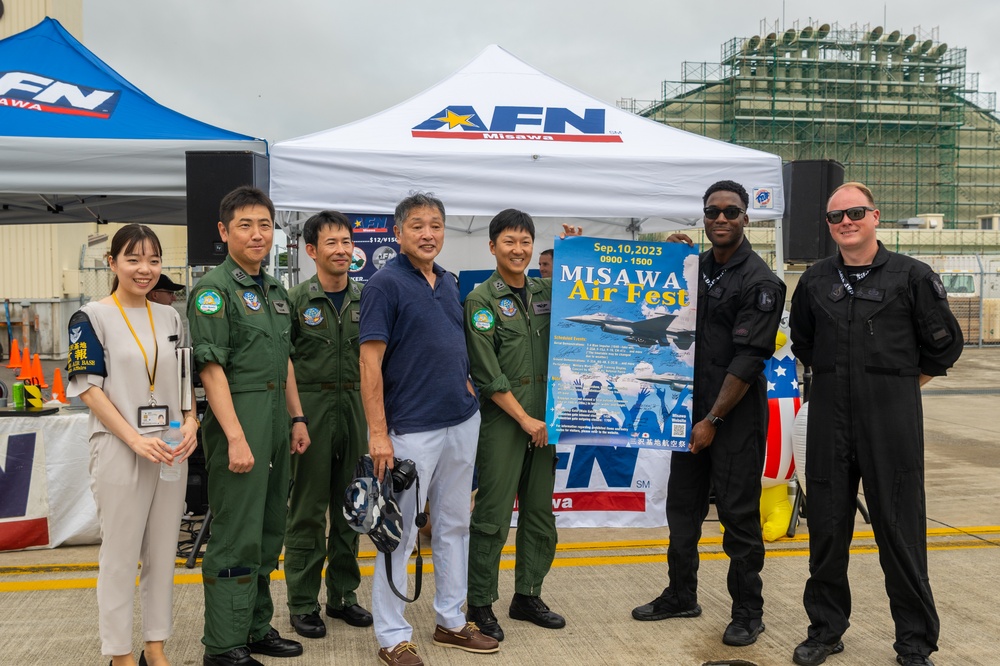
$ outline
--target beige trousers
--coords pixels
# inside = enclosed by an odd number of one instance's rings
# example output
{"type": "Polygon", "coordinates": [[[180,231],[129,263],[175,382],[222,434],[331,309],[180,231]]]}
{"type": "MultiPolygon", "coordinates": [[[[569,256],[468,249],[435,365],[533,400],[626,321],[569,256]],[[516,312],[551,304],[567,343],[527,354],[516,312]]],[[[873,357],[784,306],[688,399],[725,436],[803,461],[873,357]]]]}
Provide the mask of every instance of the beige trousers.
{"type": "Polygon", "coordinates": [[[172,632],[172,607],[173,581],[180,522],[186,490],[187,462],[182,463],[181,479],[167,482],[159,479],[159,464],[139,458],[123,441],[108,433],[95,433],[90,440],[90,465],[91,487],[97,505],[102,541],[100,549],[97,595],[102,653],[105,657],[132,653],[133,608],[137,563],[141,564],[139,585],[142,614],[142,636],[144,642],[167,640],[172,632]]]}

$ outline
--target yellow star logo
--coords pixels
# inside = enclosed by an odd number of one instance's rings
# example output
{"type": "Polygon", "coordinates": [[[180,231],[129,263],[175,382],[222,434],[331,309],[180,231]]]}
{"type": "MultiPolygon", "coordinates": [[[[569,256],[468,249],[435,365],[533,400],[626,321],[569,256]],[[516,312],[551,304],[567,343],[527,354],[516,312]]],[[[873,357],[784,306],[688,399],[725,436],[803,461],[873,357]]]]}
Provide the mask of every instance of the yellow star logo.
{"type": "Polygon", "coordinates": [[[355,228],[361,228],[362,226],[362,222],[359,218],[358,220],[355,220],[354,223],[355,228]]]}
{"type": "Polygon", "coordinates": [[[464,115],[455,114],[451,109],[447,109],[445,116],[434,118],[434,120],[441,122],[445,122],[449,125],[448,129],[453,129],[457,126],[465,126],[474,127],[473,123],[468,121],[470,120],[472,114],[464,115]]]}

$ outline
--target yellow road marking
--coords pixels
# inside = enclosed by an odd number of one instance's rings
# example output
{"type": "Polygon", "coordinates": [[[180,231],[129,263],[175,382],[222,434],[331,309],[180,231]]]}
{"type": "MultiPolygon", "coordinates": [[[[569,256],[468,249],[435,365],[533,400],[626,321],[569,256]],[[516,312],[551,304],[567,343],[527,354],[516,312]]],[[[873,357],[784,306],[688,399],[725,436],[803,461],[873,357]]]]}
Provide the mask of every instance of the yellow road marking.
{"type": "MultiPolygon", "coordinates": [[[[979,535],[1000,533],[1000,526],[961,528],[936,528],[927,532],[929,537],[966,537],[955,541],[932,541],[928,543],[928,551],[952,551],[996,547],[997,543],[970,538],[968,534],[979,535]]],[[[666,562],[666,552],[643,554],[616,554],[585,556],[556,557],[552,565],[557,568],[655,563],[666,562]]],[[[52,579],[10,582],[0,582],[0,593],[96,588],[96,577],[83,578],[52,579]]],[[[564,544],[556,550],[563,553],[587,551],[625,551],[643,548],[665,548],[668,540],[637,540],[633,541],[580,542],[564,544]]],[[[96,564],[40,565],[32,567],[12,567],[0,569],[0,573],[40,574],[82,570],[86,567],[96,571],[96,564]]],[[[766,557],[809,557],[808,548],[773,547],[766,550],[766,557]]],[[[201,584],[201,573],[175,574],[174,583],[180,585],[201,584]]],[[[851,554],[877,554],[876,545],[858,545],[851,548],[851,554]]],[[[700,553],[701,560],[710,561],[725,559],[726,555],[720,550],[700,553]]],[[[721,546],[721,537],[703,537],[700,546],[721,546]]],[[[515,559],[501,560],[500,568],[507,571],[515,567],[515,559]]],[[[360,567],[362,576],[373,576],[374,566],[365,565],[360,567]]],[[[284,570],[272,572],[271,580],[285,580],[284,570]]],[[[855,539],[872,538],[872,532],[855,532],[855,539]]],[[[794,543],[807,542],[806,538],[796,536],[781,543],[794,543]]],[[[434,571],[432,562],[424,562],[424,572],[429,573],[434,571]]],[[[374,559],[374,554],[363,553],[359,559],[374,559]]],[[[407,568],[411,574],[416,571],[412,562],[407,568]]],[[[506,547],[504,553],[513,553],[513,547],[506,547]]]]}
{"type": "MultiPolygon", "coordinates": [[[[567,553],[579,551],[666,548],[669,544],[669,539],[652,539],[646,540],[595,541],[587,542],[571,542],[558,544],[556,548],[557,553],[567,553]]],[[[0,575],[50,573],[81,571],[96,571],[98,566],[97,562],[87,563],[30,565],[7,567],[0,567],[0,575]]],[[[950,528],[932,528],[927,530],[928,538],[981,536],[1000,535],[1000,526],[969,526],[950,528]]],[[[769,554],[784,550],[781,544],[808,543],[808,535],[800,533],[791,538],[785,537],[772,544],[765,544],[769,554]]],[[[722,546],[722,534],[715,536],[703,536],[699,543],[701,547],[722,546]]],[[[874,533],[870,530],[854,532],[854,540],[874,539],[874,533]]],[[[376,554],[374,550],[363,550],[359,554],[357,559],[374,561],[376,554]]],[[[514,555],[515,546],[505,546],[502,551],[502,555],[514,555]]],[[[430,548],[422,548],[421,552],[426,557],[431,555],[430,548]]],[[[183,566],[186,560],[177,559],[177,566],[183,566]]]]}

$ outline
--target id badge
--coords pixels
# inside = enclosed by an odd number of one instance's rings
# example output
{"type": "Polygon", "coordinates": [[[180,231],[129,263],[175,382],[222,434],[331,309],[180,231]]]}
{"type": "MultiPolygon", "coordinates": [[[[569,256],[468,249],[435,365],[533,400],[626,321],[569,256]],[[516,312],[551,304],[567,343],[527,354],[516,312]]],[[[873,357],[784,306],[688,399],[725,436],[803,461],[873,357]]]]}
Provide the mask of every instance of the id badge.
{"type": "Polygon", "coordinates": [[[138,423],[140,427],[157,427],[162,426],[164,427],[168,425],[168,414],[169,410],[168,406],[154,405],[150,405],[138,408],[138,423]]]}

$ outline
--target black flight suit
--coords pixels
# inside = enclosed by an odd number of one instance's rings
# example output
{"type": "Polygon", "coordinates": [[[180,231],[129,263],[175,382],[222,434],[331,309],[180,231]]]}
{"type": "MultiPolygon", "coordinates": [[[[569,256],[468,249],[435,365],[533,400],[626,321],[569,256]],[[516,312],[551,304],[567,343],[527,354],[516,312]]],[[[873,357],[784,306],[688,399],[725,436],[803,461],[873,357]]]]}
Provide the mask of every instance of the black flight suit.
{"type": "Polygon", "coordinates": [[[810,577],[805,586],[804,605],[810,619],[809,637],[830,645],[837,642],[849,626],[851,602],[847,572],[849,549],[853,534],[859,478],[863,484],[896,629],[895,650],[900,654],[928,654],[937,649],[939,622],[927,577],[923,423],[919,375],[943,376],[962,353],[963,333],[949,309],[942,281],[925,263],[885,250],[881,243],[868,274],[852,285],[848,274],[858,270],[845,267],[839,254],[811,266],[803,275],[793,295],[790,323],[793,352],[813,373],[807,434],[806,478],[810,548],[810,577]]]}
{"type": "Polygon", "coordinates": [[[698,543],[708,510],[710,486],[714,487],[719,518],[725,529],[722,546],[730,560],[728,587],[732,600],[732,619],[760,619],[763,611],[761,572],[764,554],[759,505],[767,428],[767,400],[764,361],[772,356],[785,298],[785,286],[745,240],[725,265],[716,266],[711,250],[700,254],[700,265],[694,374],[693,422],[699,422],[710,412],[728,373],[750,384],[746,394],[726,416],[709,447],[696,454],[677,452],[672,453],[666,510],[669,529],[668,570],[670,586],[681,608],[692,608],[697,602],[698,543]]]}

